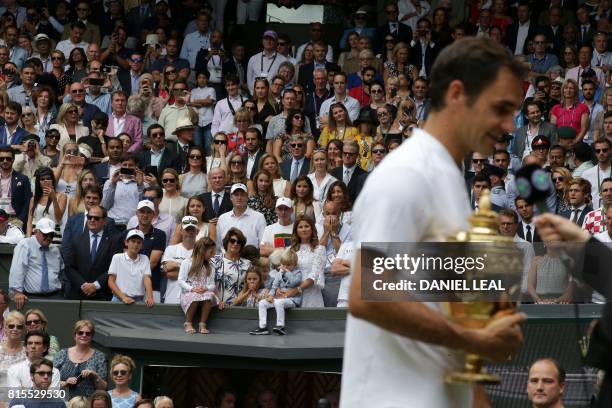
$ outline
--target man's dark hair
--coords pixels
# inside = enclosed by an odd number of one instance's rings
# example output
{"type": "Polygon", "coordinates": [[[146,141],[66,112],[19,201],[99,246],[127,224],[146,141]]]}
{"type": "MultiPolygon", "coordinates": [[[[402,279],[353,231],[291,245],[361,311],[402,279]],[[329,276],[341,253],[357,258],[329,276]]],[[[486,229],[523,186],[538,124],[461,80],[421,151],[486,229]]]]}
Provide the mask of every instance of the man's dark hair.
{"type": "Polygon", "coordinates": [[[163,132],[164,130],[163,126],[157,123],[156,123],[152,125],[147,129],[147,136],[150,140],[151,134],[152,130],[161,129],[163,132]]]}
{"type": "Polygon", "coordinates": [[[95,120],[101,127],[105,129],[108,125],[109,120],[107,114],[99,110],[96,110],[92,116],[91,120],[95,120]]]}
{"type": "Polygon", "coordinates": [[[38,68],[43,68],[43,64],[39,58],[31,58],[27,60],[26,60],[22,68],[22,72],[24,68],[31,68],[35,70],[38,68]]]}
{"type": "Polygon", "coordinates": [[[483,171],[482,171],[475,174],[472,180],[472,186],[477,182],[487,182],[490,188],[491,184],[490,179],[487,173],[483,171]]]}
{"type": "Polygon", "coordinates": [[[287,44],[291,44],[291,39],[289,35],[285,33],[279,33],[278,35],[278,39],[281,40],[285,41],[287,44]]]}
{"type": "Polygon", "coordinates": [[[564,147],[558,144],[556,144],[549,148],[549,154],[552,150],[556,149],[560,149],[565,155],[566,149],[564,147]]]}
{"type": "MultiPolygon", "coordinates": [[[[100,205],[96,205],[92,207],[91,206],[90,210],[95,208],[99,208],[101,210],[102,214],[102,218],[105,219],[107,218],[108,214],[108,210],[104,207],[100,205]]],[[[86,212],[89,213],[89,210],[86,212]]]]}
{"type": "Polygon", "coordinates": [[[9,101],[7,104],[5,109],[7,108],[11,110],[17,112],[21,117],[22,111],[22,106],[18,103],[14,101],[9,101]]]}
{"type": "Polygon", "coordinates": [[[263,141],[262,140],[262,134],[260,130],[258,128],[254,127],[250,127],[245,131],[245,135],[248,133],[255,133],[259,142],[263,141]]]}
{"type": "Polygon", "coordinates": [[[164,193],[162,188],[159,186],[148,186],[150,187],[147,187],[143,190],[143,194],[151,191],[155,192],[157,200],[162,198],[164,193]]]}
{"type": "Polygon", "coordinates": [[[589,79],[583,79],[582,81],[581,88],[585,86],[584,85],[588,84],[593,85],[596,89],[597,87],[597,86],[593,80],[589,79]]]}
{"type": "Polygon", "coordinates": [[[505,216],[509,217],[513,219],[514,223],[518,223],[518,216],[516,212],[510,209],[505,208],[505,209],[500,210],[499,215],[500,216],[505,216]]]}
{"type": "Polygon", "coordinates": [[[612,111],[609,111],[605,113],[604,116],[604,120],[609,117],[612,117],[612,111]]]}
{"type": "Polygon", "coordinates": [[[543,357],[545,358],[540,358],[534,361],[530,366],[528,372],[530,371],[533,366],[534,365],[539,362],[546,361],[551,363],[554,365],[558,372],[558,382],[561,384],[565,382],[566,375],[566,371],[561,367],[558,361],[553,358],[549,357],[543,357]]]}
{"type": "Polygon", "coordinates": [[[467,38],[460,42],[449,45],[438,56],[431,72],[430,78],[431,82],[429,92],[432,111],[441,111],[445,105],[445,96],[450,83],[455,80],[461,81],[468,97],[468,103],[473,104],[483,90],[494,82],[502,68],[507,68],[517,78],[524,78],[526,71],[523,65],[512,57],[503,46],[490,39],[484,38],[467,38]]]}
{"type": "Polygon", "coordinates": [[[128,161],[132,161],[137,167],[138,165],[138,161],[137,157],[134,154],[126,152],[122,154],[120,158],[120,162],[128,161]]]}
{"type": "Polygon", "coordinates": [[[188,85],[186,80],[182,78],[178,78],[174,81],[173,86],[177,84],[184,84],[188,89],[188,85]]]}
{"type": "Polygon", "coordinates": [[[47,348],[47,349],[43,354],[44,357],[48,352],[48,351],[50,344],[50,336],[46,333],[42,331],[38,330],[34,330],[29,332],[25,335],[24,344],[27,345],[28,339],[31,337],[35,336],[42,337],[43,346],[47,348]]]}
{"type": "Polygon", "coordinates": [[[609,139],[605,138],[604,138],[593,142],[593,144],[592,146],[594,150],[596,144],[600,144],[603,143],[608,145],[608,148],[610,148],[612,144],[609,139]]]}
{"type": "Polygon", "coordinates": [[[38,369],[43,365],[47,366],[53,369],[53,364],[49,359],[43,358],[38,358],[31,362],[30,367],[30,373],[31,375],[35,374],[38,369]]]}
{"type": "Polygon", "coordinates": [[[575,156],[580,162],[586,162],[591,160],[592,158],[592,151],[591,147],[587,144],[583,142],[579,142],[575,144],[574,145],[572,149],[575,156]]]}
{"type": "Polygon", "coordinates": [[[493,157],[494,157],[499,154],[503,154],[506,155],[507,159],[510,160],[510,153],[506,150],[496,150],[493,155],[493,157]]]}
{"type": "Polygon", "coordinates": [[[545,76],[538,76],[537,78],[536,76],[535,82],[536,86],[541,82],[546,82],[549,86],[551,81],[549,77],[545,76]]]}
{"type": "Polygon", "coordinates": [[[120,139],[113,137],[111,137],[107,139],[107,148],[109,144],[114,142],[115,141],[122,144],[123,143],[120,139]]]}
{"type": "Polygon", "coordinates": [[[15,156],[15,153],[12,148],[8,147],[0,147],[0,153],[10,153],[14,159],[15,156]]]}
{"type": "Polygon", "coordinates": [[[368,71],[372,71],[375,75],[376,73],[376,68],[372,66],[366,66],[361,70],[361,74],[363,75],[368,71]]]}
{"type": "Polygon", "coordinates": [[[327,71],[328,75],[333,72],[334,73],[336,73],[341,72],[341,68],[337,64],[333,63],[331,63],[327,65],[327,71]]]}
{"type": "Polygon", "coordinates": [[[237,76],[235,74],[231,73],[227,73],[224,77],[224,85],[226,85],[229,83],[239,84],[239,80],[237,76]]]}
{"type": "Polygon", "coordinates": [[[227,394],[231,394],[235,396],[237,396],[237,394],[235,390],[231,387],[227,386],[221,386],[215,391],[214,402],[215,406],[220,406],[223,400],[227,394]]]}

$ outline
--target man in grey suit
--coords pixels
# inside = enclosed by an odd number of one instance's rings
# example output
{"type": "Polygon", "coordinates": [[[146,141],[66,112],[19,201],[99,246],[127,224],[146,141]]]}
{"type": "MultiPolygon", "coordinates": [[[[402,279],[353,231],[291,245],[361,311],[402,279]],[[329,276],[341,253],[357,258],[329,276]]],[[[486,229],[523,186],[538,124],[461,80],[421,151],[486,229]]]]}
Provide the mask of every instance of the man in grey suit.
{"type": "Polygon", "coordinates": [[[542,120],[542,110],[539,102],[531,100],[533,101],[526,102],[524,107],[528,123],[516,131],[514,143],[513,152],[515,154],[521,159],[526,155],[531,153],[531,143],[536,136],[545,136],[550,140],[552,145],[557,144],[557,134],[555,126],[548,122],[542,120]]]}

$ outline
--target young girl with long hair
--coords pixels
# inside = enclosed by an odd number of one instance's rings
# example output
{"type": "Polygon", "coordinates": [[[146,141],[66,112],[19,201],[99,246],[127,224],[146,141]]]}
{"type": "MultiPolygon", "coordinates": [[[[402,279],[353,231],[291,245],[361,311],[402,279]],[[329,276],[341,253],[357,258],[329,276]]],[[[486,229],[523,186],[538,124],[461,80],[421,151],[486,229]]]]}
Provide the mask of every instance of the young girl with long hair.
{"type": "Polygon", "coordinates": [[[191,258],[184,260],[181,264],[178,279],[178,283],[182,290],[180,298],[180,303],[186,318],[184,325],[185,332],[189,334],[194,334],[193,320],[197,307],[201,306],[198,328],[198,332],[202,334],[207,334],[210,332],[207,328],[206,323],[212,307],[217,305],[219,301],[215,291],[215,276],[211,268],[209,261],[215,254],[216,250],[216,242],[206,237],[196,241],[191,258]]]}

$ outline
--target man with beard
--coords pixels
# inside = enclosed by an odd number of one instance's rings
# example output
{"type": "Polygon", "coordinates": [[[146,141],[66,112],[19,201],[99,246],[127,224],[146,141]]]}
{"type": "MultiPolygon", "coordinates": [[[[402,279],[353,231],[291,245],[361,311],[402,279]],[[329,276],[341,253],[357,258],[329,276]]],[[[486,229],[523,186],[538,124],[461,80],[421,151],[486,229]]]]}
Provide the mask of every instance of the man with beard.
{"type": "Polygon", "coordinates": [[[361,70],[361,84],[349,90],[349,95],[357,100],[362,108],[370,104],[370,86],[372,83],[376,74],[376,69],[372,66],[367,66],[361,70]]]}

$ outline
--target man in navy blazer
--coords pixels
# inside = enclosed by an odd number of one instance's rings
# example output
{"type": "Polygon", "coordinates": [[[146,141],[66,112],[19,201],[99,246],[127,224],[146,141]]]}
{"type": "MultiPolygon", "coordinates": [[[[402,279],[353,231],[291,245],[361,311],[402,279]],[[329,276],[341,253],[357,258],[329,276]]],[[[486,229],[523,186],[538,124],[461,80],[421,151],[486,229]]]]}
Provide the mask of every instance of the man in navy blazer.
{"type": "Polygon", "coordinates": [[[527,39],[534,37],[537,32],[542,32],[542,29],[535,20],[531,19],[531,12],[529,4],[525,3],[520,3],[517,9],[517,22],[508,26],[506,36],[506,44],[512,53],[516,55],[524,54],[524,50],[527,43],[527,39]],[[528,33],[523,44],[517,44],[518,37],[519,25],[523,26],[528,23],[528,33]]]}
{"type": "MultiPolygon", "coordinates": [[[[61,250],[64,260],[66,260],[70,257],[71,243],[72,241],[85,232],[87,227],[85,213],[77,213],[67,219],[62,238],[62,246],[61,250]]],[[[100,205],[102,197],[102,190],[98,185],[87,187],[84,192],[84,196],[83,200],[86,212],[92,207],[100,205]]],[[[115,233],[115,221],[111,218],[107,216],[104,231],[110,233],[115,233]]]]}
{"type": "Polygon", "coordinates": [[[354,141],[349,141],[344,144],[342,155],[343,165],[335,168],[330,171],[330,174],[339,180],[344,182],[345,180],[345,175],[349,177],[347,187],[348,193],[352,203],[354,203],[365,182],[367,173],[358,166],[357,162],[359,155],[359,145],[354,141]]]}
{"type": "Polygon", "coordinates": [[[211,188],[211,192],[207,192],[199,195],[198,197],[204,202],[205,210],[204,219],[208,222],[218,219],[219,216],[233,209],[233,204],[230,199],[230,194],[225,189],[226,171],[219,167],[217,167],[210,170],[208,174],[208,181],[211,188]]]}
{"type": "Polygon", "coordinates": [[[67,267],[67,273],[69,284],[69,290],[65,289],[70,299],[77,300],[81,299],[94,300],[110,300],[111,293],[108,287],[108,270],[114,255],[122,250],[124,244],[119,235],[106,229],[107,210],[99,206],[93,206],[88,210],[87,225],[86,230],[71,240],[69,255],[65,262],[67,267]]]}
{"type": "Polygon", "coordinates": [[[387,21],[384,25],[379,26],[376,31],[375,39],[373,45],[375,54],[378,54],[382,52],[385,46],[385,38],[390,35],[395,39],[395,43],[403,42],[409,45],[413,38],[413,33],[411,28],[409,25],[403,24],[398,21],[399,13],[397,3],[387,3],[385,6],[385,13],[387,21]]]}
{"type": "Polygon", "coordinates": [[[313,47],[314,61],[300,66],[298,76],[298,82],[304,89],[306,93],[311,93],[315,88],[313,79],[314,77],[314,70],[317,68],[325,68],[327,71],[332,64],[326,60],[327,46],[323,41],[318,40],[318,41],[313,42],[313,47]]]}
{"type": "Polygon", "coordinates": [[[0,146],[4,147],[7,146],[14,146],[22,144],[22,140],[28,132],[19,126],[19,122],[22,114],[22,108],[20,104],[13,101],[9,101],[5,108],[4,119],[0,121],[0,146]],[[7,129],[8,127],[8,133],[12,136],[7,139],[7,129]]]}
{"type": "Polygon", "coordinates": [[[179,157],[175,150],[170,148],[166,148],[164,128],[158,124],[152,124],[147,131],[147,137],[150,141],[151,149],[141,151],[138,156],[139,166],[142,170],[149,166],[153,166],[151,158],[153,152],[157,154],[161,153],[161,156],[155,166],[157,167],[157,176],[160,177],[163,171],[168,168],[171,168],[179,171],[180,166],[179,161],[179,157]]]}
{"type": "MultiPolygon", "coordinates": [[[[0,147],[0,175],[2,179],[11,178],[10,192],[0,191],[0,203],[6,207],[6,201],[10,196],[10,204],[15,214],[10,214],[21,221],[24,228],[27,224],[29,203],[31,196],[31,185],[29,179],[24,175],[18,172],[13,171],[12,167],[14,160],[14,151],[9,147],[0,147]]],[[[7,213],[7,208],[3,208],[7,213]]]]}
{"type": "Polygon", "coordinates": [[[302,136],[293,136],[290,141],[290,149],[292,156],[291,158],[283,161],[280,167],[282,177],[287,180],[293,183],[298,176],[308,175],[310,168],[310,160],[305,157],[306,147],[306,142],[302,136]]]}
{"type": "Polygon", "coordinates": [[[345,29],[339,45],[342,50],[346,49],[347,44],[348,36],[351,32],[356,32],[361,36],[366,36],[372,41],[374,40],[376,29],[372,27],[366,27],[367,19],[367,11],[363,7],[358,9],[355,13],[353,17],[354,27],[345,29]]]}

